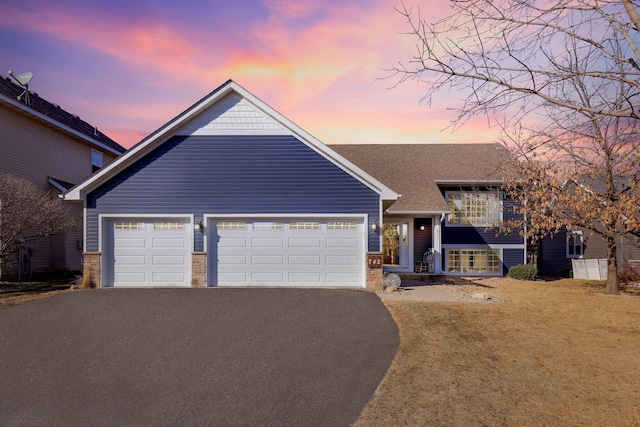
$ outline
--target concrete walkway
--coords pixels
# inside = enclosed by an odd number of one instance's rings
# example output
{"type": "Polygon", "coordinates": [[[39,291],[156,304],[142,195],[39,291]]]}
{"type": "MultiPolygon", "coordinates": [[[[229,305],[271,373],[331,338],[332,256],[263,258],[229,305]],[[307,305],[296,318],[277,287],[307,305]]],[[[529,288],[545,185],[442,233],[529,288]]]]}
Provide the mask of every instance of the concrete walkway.
{"type": "Polygon", "coordinates": [[[402,289],[400,292],[386,293],[380,293],[379,295],[382,300],[400,300],[421,301],[446,302],[461,301],[455,297],[422,282],[417,280],[404,280],[401,285],[402,289]]]}

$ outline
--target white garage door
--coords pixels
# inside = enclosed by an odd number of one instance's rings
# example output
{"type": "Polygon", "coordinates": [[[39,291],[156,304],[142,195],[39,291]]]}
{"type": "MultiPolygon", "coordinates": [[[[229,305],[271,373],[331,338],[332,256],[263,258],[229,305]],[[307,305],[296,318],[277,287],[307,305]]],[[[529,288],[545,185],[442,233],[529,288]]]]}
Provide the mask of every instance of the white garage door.
{"type": "Polygon", "coordinates": [[[108,232],[107,285],[118,286],[189,286],[191,266],[190,253],[190,223],[185,219],[134,219],[114,219],[107,223],[108,232]]]}
{"type": "Polygon", "coordinates": [[[225,220],[210,220],[209,233],[209,267],[211,284],[225,286],[245,286],[249,285],[266,286],[340,286],[361,287],[365,285],[364,261],[365,257],[364,226],[362,219],[334,219],[311,220],[307,219],[273,220],[225,220]]]}

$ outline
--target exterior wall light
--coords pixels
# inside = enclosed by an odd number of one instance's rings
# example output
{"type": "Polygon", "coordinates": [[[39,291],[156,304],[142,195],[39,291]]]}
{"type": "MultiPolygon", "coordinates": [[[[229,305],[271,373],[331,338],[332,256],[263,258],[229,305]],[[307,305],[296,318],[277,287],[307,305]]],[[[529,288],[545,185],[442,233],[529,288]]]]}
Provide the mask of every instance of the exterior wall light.
{"type": "Polygon", "coordinates": [[[203,231],[204,229],[203,222],[201,221],[199,221],[194,224],[194,229],[198,231],[203,231]]]}
{"type": "Polygon", "coordinates": [[[379,225],[378,225],[377,221],[371,221],[370,223],[370,227],[372,231],[377,231],[379,229],[379,225]]]}

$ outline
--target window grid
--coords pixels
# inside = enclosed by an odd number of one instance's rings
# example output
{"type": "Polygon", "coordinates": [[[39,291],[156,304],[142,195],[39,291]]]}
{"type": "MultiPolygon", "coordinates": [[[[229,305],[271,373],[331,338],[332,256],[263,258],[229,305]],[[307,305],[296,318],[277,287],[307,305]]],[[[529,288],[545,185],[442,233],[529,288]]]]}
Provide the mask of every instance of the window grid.
{"type": "Polygon", "coordinates": [[[500,253],[498,249],[448,249],[448,272],[473,273],[498,273],[500,266],[500,253]]]}
{"type": "Polygon", "coordinates": [[[115,229],[118,230],[140,230],[145,228],[145,223],[143,222],[116,222],[115,225],[115,229]]]}
{"type": "Polygon", "coordinates": [[[185,225],[184,223],[180,222],[155,222],[154,225],[154,229],[157,230],[183,230],[185,225]]]}
{"type": "Polygon", "coordinates": [[[327,228],[330,230],[338,230],[357,229],[357,223],[355,222],[341,221],[332,221],[327,223],[327,228]]]}
{"type": "Polygon", "coordinates": [[[291,230],[316,230],[320,228],[320,223],[318,222],[310,222],[306,221],[304,222],[291,222],[290,227],[291,230]]]}
{"type": "Polygon", "coordinates": [[[500,211],[501,213],[499,194],[495,193],[452,193],[448,195],[448,200],[450,211],[448,222],[452,224],[465,224],[481,226],[483,225],[487,226],[492,225],[500,221],[500,211]]]}
{"type": "Polygon", "coordinates": [[[221,222],[217,222],[217,228],[221,230],[245,230],[246,228],[246,224],[245,222],[233,221],[225,221],[221,222]]]}
{"type": "Polygon", "coordinates": [[[254,222],[253,225],[253,229],[256,230],[281,230],[284,228],[282,222],[254,222]]]}

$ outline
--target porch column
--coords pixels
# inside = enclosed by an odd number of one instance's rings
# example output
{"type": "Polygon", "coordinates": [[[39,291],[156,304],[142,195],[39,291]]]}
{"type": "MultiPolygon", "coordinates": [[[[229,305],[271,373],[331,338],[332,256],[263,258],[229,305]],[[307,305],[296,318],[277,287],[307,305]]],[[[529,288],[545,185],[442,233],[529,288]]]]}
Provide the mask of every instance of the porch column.
{"type": "Polygon", "coordinates": [[[433,239],[434,261],[434,274],[442,274],[442,229],[440,219],[438,216],[434,216],[432,220],[433,224],[433,239]]]}

